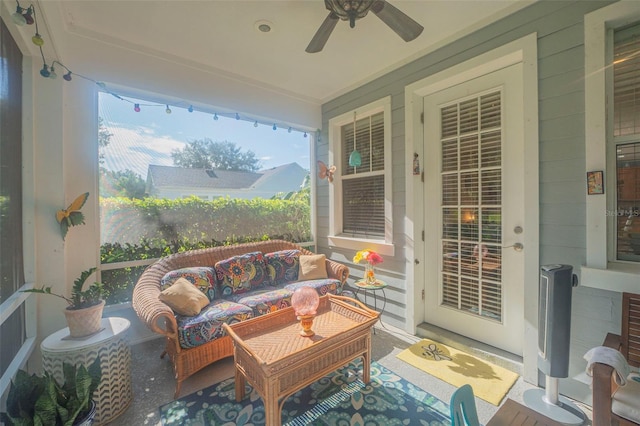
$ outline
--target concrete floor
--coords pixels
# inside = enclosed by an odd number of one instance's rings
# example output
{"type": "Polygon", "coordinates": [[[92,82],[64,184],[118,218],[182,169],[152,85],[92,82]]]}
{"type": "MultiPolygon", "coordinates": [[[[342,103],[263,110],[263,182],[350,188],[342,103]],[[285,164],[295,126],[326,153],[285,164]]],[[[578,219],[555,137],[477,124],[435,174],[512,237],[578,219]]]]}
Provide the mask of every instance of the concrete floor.
{"type": "MultiPolygon", "coordinates": [[[[173,400],[175,385],[171,366],[168,360],[159,358],[164,346],[164,339],[155,339],[132,346],[133,401],[125,412],[109,424],[114,425],[160,425],[159,407],[173,400]]],[[[419,386],[440,399],[448,403],[452,393],[455,389],[452,385],[442,381],[398,359],[396,355],[412,344],[420,340],[420,337],[407,334],[401,330],[388,326],[378,324],[372,340],[372,352],[373,359],[406,379],[419,386]]],[[[186,380],[182,386],[181,397],[233,376],[233,358],[231,357],[212,364],[186,380]]],[[[476,397],[476,403],[481,423],[485,424],[499,408],[476,397]]],[[[509,392],[508,397],[522,403],[524,391],[535,387],[519,378],[509,392]]],[[[590,425],[591,412],[589,407],[583,404],[576,403],[588,417],[585,424],[590,425]]]]}

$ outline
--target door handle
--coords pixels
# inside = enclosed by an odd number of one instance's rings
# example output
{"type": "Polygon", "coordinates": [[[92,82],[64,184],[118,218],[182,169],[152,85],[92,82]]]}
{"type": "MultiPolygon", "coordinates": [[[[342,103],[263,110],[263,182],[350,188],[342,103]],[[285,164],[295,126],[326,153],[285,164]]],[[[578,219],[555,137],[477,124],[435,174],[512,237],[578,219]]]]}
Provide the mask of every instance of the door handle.
{"type": "Polygon", "coordinates": [[[522,251],[524,247],[522,243],[520,243],[518,242],[508,246],[504,246],[501,248],[513,248],[516,252],[520,252],[522,251]]]}

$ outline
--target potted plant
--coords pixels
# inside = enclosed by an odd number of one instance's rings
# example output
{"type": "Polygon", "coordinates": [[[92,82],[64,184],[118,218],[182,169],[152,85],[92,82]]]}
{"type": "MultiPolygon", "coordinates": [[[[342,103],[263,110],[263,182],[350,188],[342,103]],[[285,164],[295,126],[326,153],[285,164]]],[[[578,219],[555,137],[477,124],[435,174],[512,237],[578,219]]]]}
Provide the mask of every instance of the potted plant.
{"type": "Polygon", "coordinates": [[[83,290],[86,280],[98,269],[94,267],[84,271],[74,282],[70,297],[51,292],[51,287],[46,287],[24,290],[24,292],[28,292],[52,295],[63,299],[69,304],[65,310],[65,314],[71,337],[86,337],[100,330],[102,314],[105,303],[103,298],[104,290],[102,283],[98,282],[94,282],[85,290],[83,290]]]}
{"type": "Polygon", "coordinates": [[[65,426],[92,425],[96,411],[96,405],[92,395],[99,385],[102,375],[99,356],[86,368],[83,364],[75,365],[63,363],[64,384],[59,384],[53,376],[46,372],[42,375],[29,375],[25,370],[18,370],[15,378],[11,383],[6,403],[6,412],[2,413],[2,419],[5,424],[27,426],[36,425],[65,426]]]}

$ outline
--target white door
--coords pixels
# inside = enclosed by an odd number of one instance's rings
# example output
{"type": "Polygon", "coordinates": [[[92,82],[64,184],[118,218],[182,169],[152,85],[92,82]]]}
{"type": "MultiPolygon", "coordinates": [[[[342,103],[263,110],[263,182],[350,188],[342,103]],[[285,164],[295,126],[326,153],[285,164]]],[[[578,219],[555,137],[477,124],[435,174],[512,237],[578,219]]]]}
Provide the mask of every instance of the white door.
{"type": "Polygon", "coordinates": [[[522,64],[517,64],[442,90],[424,97],[425,173],[425,270],[426,276],[425,321],[443,328],[519,355],[522,354],[524,327],[524,256],[529,248],[521,246],[524,218],[524,153],[522,64]]]}

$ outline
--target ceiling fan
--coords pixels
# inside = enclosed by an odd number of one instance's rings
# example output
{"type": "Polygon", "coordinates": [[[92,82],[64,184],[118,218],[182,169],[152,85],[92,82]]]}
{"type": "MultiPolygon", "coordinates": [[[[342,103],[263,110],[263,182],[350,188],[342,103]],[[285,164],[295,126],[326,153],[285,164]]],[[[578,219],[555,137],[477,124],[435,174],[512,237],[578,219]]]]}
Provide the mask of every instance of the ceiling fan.
{"type": "Polygon", "coordinates": [[[307,47],[306,52],[311,53],[315,53],[322,50],[334,28],[339,20],[348,20],[352,29],[355,25],[355,20],[365,17],[370,10],[404,40],[408,42],[414,39],[420,35],[424,28],[414,20],[385,0],[324,0],[325,6],[330,12],[321,25],[307,47]]]}

